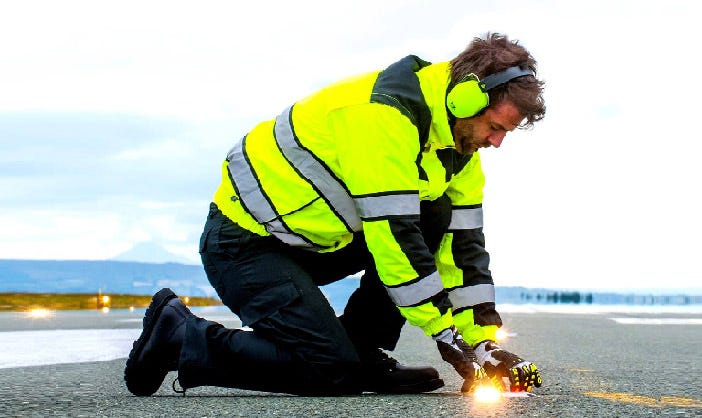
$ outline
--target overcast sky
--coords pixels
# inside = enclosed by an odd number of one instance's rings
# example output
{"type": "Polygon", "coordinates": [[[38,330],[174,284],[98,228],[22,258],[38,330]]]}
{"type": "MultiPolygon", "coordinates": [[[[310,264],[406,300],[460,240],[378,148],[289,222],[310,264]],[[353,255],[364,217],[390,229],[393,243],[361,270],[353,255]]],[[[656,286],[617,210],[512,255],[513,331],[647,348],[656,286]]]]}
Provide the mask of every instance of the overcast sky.
{"type": "Polygon", "coordinates": [[[298,1],[222,2],[134,1],[25,1],[0,4],[0,258],[47,259],[107,259],[141,242],[152,241],[197,264],[197,243],[212,195],[219,182],[220,164],[229,148],[257,121],[272,118],[292,102],[341,77],[384,67],[410,53],[434,62],[449,60],[474,38],[488,31],[505,33],[527,46],[539,63],[539,77],[546,81],[547,117],[531,130],[508,135],[501,149],[482,152],[487,179],[484,204],[486,237],[496,284],[569,288],[677,288],[702,286],[702,222],[699,108],[702,81],[697,77],[702,4],[695,1],[442,1],[298,1]]]}

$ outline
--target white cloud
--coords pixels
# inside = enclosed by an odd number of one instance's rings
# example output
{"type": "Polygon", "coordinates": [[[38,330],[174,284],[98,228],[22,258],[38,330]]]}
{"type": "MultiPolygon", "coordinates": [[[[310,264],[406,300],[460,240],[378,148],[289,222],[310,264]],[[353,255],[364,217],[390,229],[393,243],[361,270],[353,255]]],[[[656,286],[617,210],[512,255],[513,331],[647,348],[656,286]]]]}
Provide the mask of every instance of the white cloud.
{"type": "Polygon", "coordinates": [[[91,213],[78,210],[59,210],[46,209],[42,210],[0,210],[0,229],[2,233],[0,241],[0,252],[3,258],[52,259],[104,259],[112,250],[117,251],[120,242],[115,240],[120,230],[120,216],[116,213],[105,212],[101,213],[91,213]]]}

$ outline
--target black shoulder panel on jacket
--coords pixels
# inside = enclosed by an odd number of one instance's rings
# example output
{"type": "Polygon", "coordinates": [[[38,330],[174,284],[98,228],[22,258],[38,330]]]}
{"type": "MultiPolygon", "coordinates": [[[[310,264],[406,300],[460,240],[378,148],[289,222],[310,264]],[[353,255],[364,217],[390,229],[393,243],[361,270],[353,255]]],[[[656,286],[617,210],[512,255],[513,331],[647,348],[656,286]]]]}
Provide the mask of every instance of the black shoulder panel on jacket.
{"type": "Polygon", "coordinates": [[[422,146],[427,142],[431,123],[431,113],[422,93],[418,79],[415,73],[422,68],[431,64],[413,55],[410,55],[392,64],[380,73],[374,85],[371,95],[371,102],[385,104],[396,108],[412,122],[417,128],[422,146]]]}
{"type": "Polygon", "coordinates": [[[465,167],[472,157],[472,154],[468,156],[458,153],[454,148],[446,148],[442,149],[438,149],[436,153],[446,172],[445,181],[449,182],[452,176],[457,174],[465,167]]]}

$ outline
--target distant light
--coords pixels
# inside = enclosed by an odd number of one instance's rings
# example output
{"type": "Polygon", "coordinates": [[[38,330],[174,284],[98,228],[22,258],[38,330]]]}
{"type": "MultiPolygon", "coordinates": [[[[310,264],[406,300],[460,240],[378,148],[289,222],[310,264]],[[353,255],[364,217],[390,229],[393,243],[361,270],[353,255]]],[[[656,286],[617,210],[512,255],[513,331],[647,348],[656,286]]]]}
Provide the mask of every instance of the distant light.
{"type": "Polygon", "coordinates": [[[129,309],[130,312],[133,312],[135,308],[132,306],[130,306],[129,309]]]}
{"type": "Polygon", "coordinates": [[[107,314],[105,313],[109,313],[110,309],[109,307],[105,306],[101,308],[101,312],[107,314]]]}
{"type": "Polygon", "coordinates": [[[189,296],[188,298],[187,296],[183,298],[185,299],[183,300],[185,304],[188,304],[190,299],[189,300],[189,296]]]}
{"type": "Polygon", "coordinates": [[[36,319],[42,319],[52,317],[55,315],[55,312],[51,310],[43,308],[35,308],[28,311],[27,311],[26,315],[31,318],[36,319]]]}
{"type": "Polygon", "coordinates": [[[110,297],[106,295],[102,296],[102,303],[105,304],[109,304],[110,300],[110,297]]]}
{"type": "Polygon", "coordinates": [[[489,385],[481,385],[476,388],[473,393],[473,396],[476,401],[482,403],[494,403],[498,401],[501,397],[501,393],[498,389],[493,386],[489,385]]]}

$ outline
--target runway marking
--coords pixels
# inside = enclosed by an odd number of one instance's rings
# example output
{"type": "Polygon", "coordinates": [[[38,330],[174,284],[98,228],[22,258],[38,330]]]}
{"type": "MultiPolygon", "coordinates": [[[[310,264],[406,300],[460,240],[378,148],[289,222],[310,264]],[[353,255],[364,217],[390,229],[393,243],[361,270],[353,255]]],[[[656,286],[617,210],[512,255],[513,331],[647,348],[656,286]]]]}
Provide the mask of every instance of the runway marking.
{"type": "Polygon", "coordinates": [[[702,401],[694,399],[689,398],[677,397],[672,397],[662,396],[660,402],[672,406],[687,407],[702,408],[702,401]]]}
{"type": "Polygon", "coordinates": [[[585,392],[584,395],[597,398],[605,399],[616,402],[631,403],[653,407],[673,406],[677,407],[702,408],[702,401],[696,399],[680,397],[662,396],[659,401],[656,398],[626,393],[594,392],[585,392]]]}

